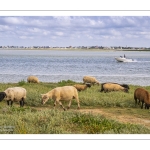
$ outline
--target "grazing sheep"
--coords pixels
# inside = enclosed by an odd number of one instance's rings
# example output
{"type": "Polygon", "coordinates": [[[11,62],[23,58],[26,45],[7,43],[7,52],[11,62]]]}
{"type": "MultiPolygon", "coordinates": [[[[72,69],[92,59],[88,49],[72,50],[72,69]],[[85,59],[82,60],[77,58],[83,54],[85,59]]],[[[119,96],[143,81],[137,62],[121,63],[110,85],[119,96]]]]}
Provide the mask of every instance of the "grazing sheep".
{"type": "Polygon", "coordinates": [[[32,83],[39,83],[39,79],[35,76],[30,76],[27,78],[27,82],[32,83]]]}
{"type": "Polygon", "coordinates": [[[123,91],[128,93],[128,88],[126,88],[120,85],[121,84],[113,83],[103,83],[102,85],[101,83],[101,88],[100,92],[103,92],[103,90],[106,94],[106,92],[117,91],[123,91]]]}
{"type": "Polygon", "coordinates": [[[138,88],[134,91],[134,95],[135,105],[137,104],[137,98],[139,100],[138,104],[140,104],[140,102],[142,102],[141,109],[143,109],[143,105],[145,102],[145,110],[146,108],[149,109],[150,103],[150,95],[148,91],[142,88],[138,88]]]}
{"type": "Polygon", "coordinates": [[[78,110],[80,107],[78,95],[78,92],[76,88],[72,86],[64,86],[62,87],[57,87],[53,89],[45,94],[41,94],[42,98],[42,104],[45,104],[48,100],[49,99],[53,99],[54,101],[54,109],[56,105],[56,103],[60,103],[59,104],[64,110],[66,110],[62,104],[61,102],[62,100],[67,101],[69,101],[68,109],[70,108],[72,99],[76,99],[78,104],[78,110]]]}
{"type": "Polygon", "coordinates": [[[74,87],[79,91],[83,91],[87,89],[89,87],[90,89],[91,85],[92,84],[84,84],[86,85],[79,84],[75,84],[74,87]]]}
{"type": "Polygon", "coordinates": [[[12,107],[14,101],[19,101],[20,103],[20,107],[23,107],[24,105],[24,101],[26,97],[26,89],[25,89],[21,87],[13,87],[11,88],[7,88],[4,92],[0,92],[0,101],[2,101],[5,97],[8,105],[11,104],[12,107]]]}
{"type": "Polygon", "coordinates": [[[100,83],[95,77],[89,76],[84,76],[83,79],[84,84],[89,83],[93,84],[91,85],[98,84],[99,86],[100,83]]]}

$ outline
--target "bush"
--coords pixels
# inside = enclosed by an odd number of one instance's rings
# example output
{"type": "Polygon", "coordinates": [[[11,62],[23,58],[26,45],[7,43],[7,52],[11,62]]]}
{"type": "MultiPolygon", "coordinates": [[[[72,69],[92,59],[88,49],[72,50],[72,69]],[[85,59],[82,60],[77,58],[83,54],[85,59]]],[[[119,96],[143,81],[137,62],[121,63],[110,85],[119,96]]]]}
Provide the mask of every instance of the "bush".
{"type": "Polygon", "coordinates": [[[58,83],[59,87],[60,86],[73,85],[76,83],[77,82],[75,82],[71,80],[66,80],[68,81],[63,80],[59,82],[58,83]]]}
{"type": "Polygon", "coordinates": [[[27,83],[23,80],[22,80],[18,82],[18,85],[21,86],[25,85],[27,83]]]}

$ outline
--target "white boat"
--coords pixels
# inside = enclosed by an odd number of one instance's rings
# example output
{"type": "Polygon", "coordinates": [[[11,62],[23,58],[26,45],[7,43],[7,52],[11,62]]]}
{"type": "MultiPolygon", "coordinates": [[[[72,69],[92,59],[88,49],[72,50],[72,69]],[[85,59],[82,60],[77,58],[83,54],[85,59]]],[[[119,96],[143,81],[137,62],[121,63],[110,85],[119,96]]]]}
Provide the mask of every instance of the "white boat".
{"type": "Polygon", "coordinates": [[[115,57],[115,59],[119,62],[133,62],[135,60],[131,59],[128,59],[124,57],[120,57],[122,56],[118,57],[115,57]]]}

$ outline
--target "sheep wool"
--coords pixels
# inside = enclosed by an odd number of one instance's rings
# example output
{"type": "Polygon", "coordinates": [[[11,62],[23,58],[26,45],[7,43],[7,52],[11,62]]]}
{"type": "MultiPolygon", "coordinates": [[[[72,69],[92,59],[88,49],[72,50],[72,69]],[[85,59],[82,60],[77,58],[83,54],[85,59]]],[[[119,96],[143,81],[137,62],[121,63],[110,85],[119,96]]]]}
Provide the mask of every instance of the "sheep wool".
{"type": "Polygon", "coordinates": [[[104,92],[102,91],[106,92],[117,91],[121,91],[128,92],[128,88],[126,88],[116,83],[104,83],[102,84],[101,85],[101,91],[99,92],[104,92]]]}
{"type": "Polygon", "coordinates": [[[143,88],[138,88],[134,91],[134,95],[135,105],[137,104],[137,100],[139,100],[138,104],[140,104],[140,102],[142,102],[141,109],[143,109],[143,105],[145,102],[145,109],[149,109],[150,103],[150,95],[148,91],[143,88]]]}
{"type": "Polygon", "coordinates": [[[84,76],[83,79],[84,84],[89,83],[91,83],[93,86],[95,84],[100,85],[100,83],[95,77],[89,76],[84,76]]]}
{"type": "Polygon", "coordinates": [[[24,101],[26,98],[26,93],[27,93],[25,88],[19,87],[11,87],[13,88],[8,88],[4,91],[6,94],[6,99],[8,106],[10,101],[11,103],[11,107],[13,103],[15,101],[19,101],[20,102],[20,106],[23,107],[24,105],[24,101]]]}
{"type": "Polygon", "coordinates": [[[78,93],[77,89],[73,86],[65,86],[61,87],[57,87],[53,89],[47,93],[45,94],[41,94],[42,99],[41,103],[42,101],[42,104],[45,104],[49,99],[53,99],[54,101],[54,109],[56,105],[56,103],[60,103],[59,104],[64,110],[66,110],[62,104],[61,102],[62,100],[67,101],[69,101],[68,109],[70,108],[72,99],[76,99],[78,104],[78,110],[80,107],[79,99],[78,97],[78,93]]]}
{"type": "Polygon", "coordinates": [[[27,82],[32,83],[39,83],[39,79],[35,76],[30,76],[27,78],[27,82]]]}
{"type": "Polygon", "coordinates": [[[89,87],[90,89],[91,85],[89,84],[84,85],[80,84],[75,84],[74,87],[79,91],[83,91],[87,89],[89,87]]]}

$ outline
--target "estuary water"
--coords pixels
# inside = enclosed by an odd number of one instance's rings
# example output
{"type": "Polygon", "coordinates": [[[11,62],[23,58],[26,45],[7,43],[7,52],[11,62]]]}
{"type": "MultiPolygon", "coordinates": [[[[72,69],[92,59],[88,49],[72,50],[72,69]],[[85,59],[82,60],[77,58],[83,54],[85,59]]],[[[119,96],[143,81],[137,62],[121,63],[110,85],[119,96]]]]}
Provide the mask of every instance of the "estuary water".
{"type": "Polygon", "coordinates": [[[41,82],[58,82],[64,80],[72,80],[78,82],[83,82],[83,76],[88,75],[96,77],[100,82],[113,82],[131,84],[135,85],[148,86],[150,85],[150,52],[120,51],[94,51],[84,50],[80,51],[76,50],[0,50],[0,83],[15,83],[23,80],[26,81],[29,75],[34,75],[38,77],[41,82]],[[125,54],[127,58],[131,58],[135,60],[132,62],[128,62],[120,63],[115,60],[115,57],[123,56],[125,54]]]}

